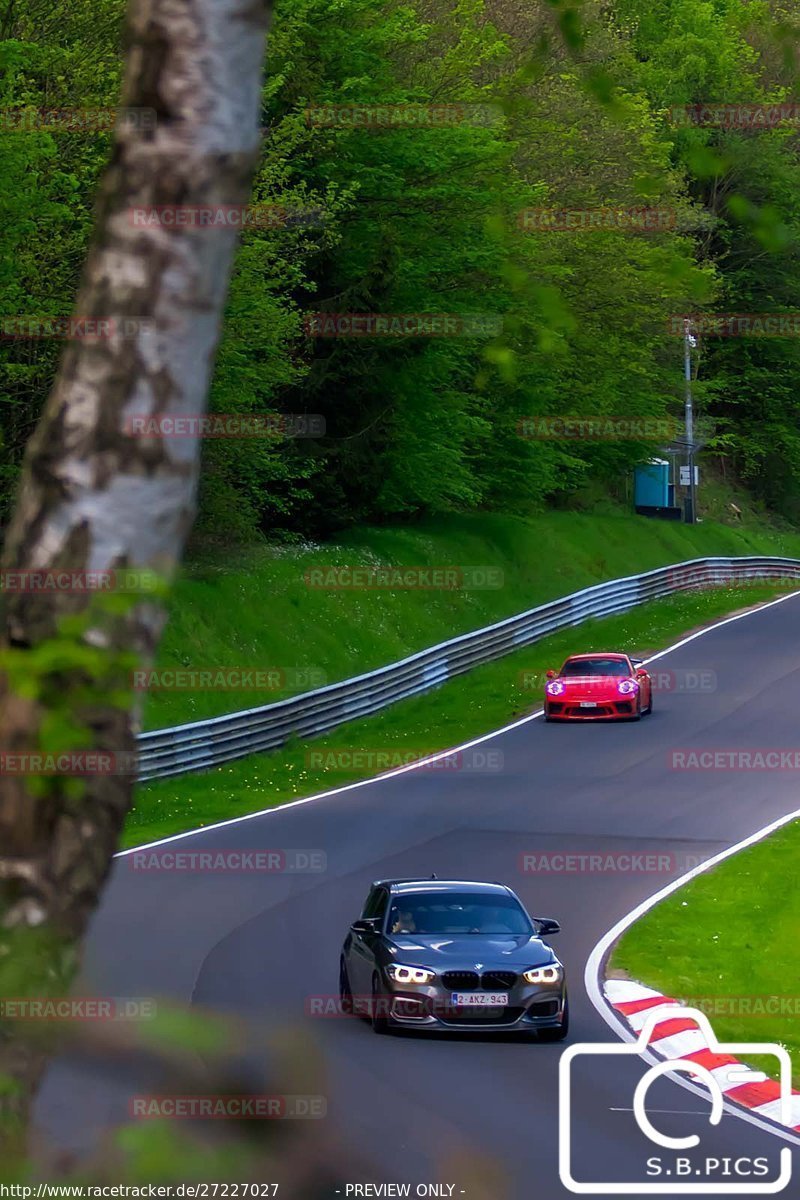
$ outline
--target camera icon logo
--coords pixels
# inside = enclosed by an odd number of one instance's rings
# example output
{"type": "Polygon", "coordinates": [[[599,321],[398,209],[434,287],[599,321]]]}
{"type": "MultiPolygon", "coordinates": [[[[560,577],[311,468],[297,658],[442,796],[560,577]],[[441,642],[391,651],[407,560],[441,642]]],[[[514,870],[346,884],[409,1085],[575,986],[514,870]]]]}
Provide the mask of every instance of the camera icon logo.
{"type": "Polygon", "coordinates": [[[609,1072],[620,1058],[634,1059],[640,1055],[652,1064],[637,1084],[632,1100],[633,1115],[638,1128],[647,1140],[664,1151],[677,1152],[698,1148],[701,1140],[697,1133],[681,1137],[669,1136],[655,1126],[646,1110],[647,1095],[652,1084],[665,1075],[678,1074],[686,1076],[705,1087],[710,1094],[709,1126],[718,1126],[723,1115],[725,1092],[741,1084],[766,1081],[766,1076],[730,1059],[751,1055],[772,1055],[779,1064],[780,1095],[775,1119],[787,1127],[792,1128],[793,1094],[791,1084],[791,1059],[784,1047],[776,1043],[718,1043],[705,1012],[676,1004],[672,1009],[661,1006],[644,1023],[636,1041],[609,1043],[575,1043],[561,1054],[559,1066],[559,1174],[563,1187],[574,1194],[595,1195],[690,1194],[745,1195],[774,1194],[788,1187],[792,1174],[792,1153],[787,1145],[780,1149],[780,1170],[777,1178],[761,1183],[750,1177],[744,1180],[714,1179],[710,1165],[722,1160],[707,1157],[703,1160],[708,1168],[707,1179],[698,1178],[704,1173],[684,1157],[674,1161],[687,1164],[684,1170],[667,1170],[665,1174],[692,1176],[684,1182],[672,1177],[668,1185],[663,1181],[578,1181],[573,1173],[572,1100],[573,1061],[579,1057],[599,1058],[609,1072]],[[712,1054],[721,1056],[722,1065],[710,1068],[687,1058],[672,1058],[653,1062],[653,1033],[656,1026],[673,1018],[692,1019],[712,1054]]]}

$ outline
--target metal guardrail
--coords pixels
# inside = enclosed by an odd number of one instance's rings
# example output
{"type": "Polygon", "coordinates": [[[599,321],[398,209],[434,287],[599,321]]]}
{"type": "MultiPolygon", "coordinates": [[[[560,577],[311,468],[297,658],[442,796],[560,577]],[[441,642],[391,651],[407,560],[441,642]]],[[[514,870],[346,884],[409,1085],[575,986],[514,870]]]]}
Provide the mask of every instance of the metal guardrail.
{"type": "Polygon", "coordinates": [[[475,666],[492,661],[557,631],[591,619],[621,613],[649,600],[689,589],[740,584],[746,580],[800,581],[800,560],[768,557],[701,558],[596,585],[472,632],[467,633],[419,652],[388,666],[271,704],[189,724],[142,733],[138,736],[139,778],[142,782],[202,770],[256,753],[273,750],[294,736],[303,738],[321,734],[345,722],[373,714],[402,699],[427,692],[475,666]]]}

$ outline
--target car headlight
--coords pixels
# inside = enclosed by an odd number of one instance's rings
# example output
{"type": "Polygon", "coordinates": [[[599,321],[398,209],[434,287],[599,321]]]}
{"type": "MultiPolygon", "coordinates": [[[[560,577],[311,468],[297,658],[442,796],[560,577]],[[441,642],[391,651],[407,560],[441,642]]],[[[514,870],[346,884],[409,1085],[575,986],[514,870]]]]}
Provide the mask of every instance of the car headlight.
{"type": "Polygon", "coordinates": [[[565,690],[565,684],[559,680],[552,680],[546,684],[546,691],[548,695],[555,696],[563,694],[565,690]]]}
{"type": "Polygon", "coordinates": [[[534,968],[525,972],[523,976],[526,982],[533,984],[551,984],[559,982],[563,975],[563,968],[558,964],[550,964],[550,965],[534,968]]]}
{"type": "Polygon", "coordinates": [[[639,690],[639,685],[634,679],[625,678],[619,681],[617,686],[620,693],[625,695],[634,694],[639,690]]]}
{"type": "Polygon", "coordinates": [[[435,978],[435,972],[427,969],[399,964],[392,964],[387,967],[387,973],[393,981],[403,984],[428,984],[435,978]]]}

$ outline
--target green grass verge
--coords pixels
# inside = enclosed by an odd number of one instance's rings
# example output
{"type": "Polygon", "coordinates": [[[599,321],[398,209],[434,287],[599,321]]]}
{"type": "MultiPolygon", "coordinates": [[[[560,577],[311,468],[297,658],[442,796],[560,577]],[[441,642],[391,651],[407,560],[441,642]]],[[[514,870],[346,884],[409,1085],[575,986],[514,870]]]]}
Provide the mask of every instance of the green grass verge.
{"type": "Polygon", "coordinates": [[[540,706],[543,673],[550,667],[559,665],[566,655],[616,646],[642,656],[668,644],[689,629],[777,594],[775,588],[718,589],[681,595],[643,605],[626,614],[588,623],[563,632],[455,679],[431,693],[404,701],[373,717],[349,723],[320,738],[288,745],[267,754],[255,755],[208,772],[161,781],[140,787],[126,827],[125,845],[129,846],[262,809],[379,773],[373,764],[345,769],[330,765],[325,756],[344,751],[397,751],[398,758],[403,753],[419,756],[464,742],[540,706]]]}
{"type": "MultiPolygon", "coordinates": [[[[709,521],[695,526],[649,520],[607,505],[604,513],[591,516],[572,512],[551,512],[530,518],[495,515],[449,515],[403,527],[350,530],[336,545],[283,548],[266,545],[245,550],[228,549],[188,568],[171,597],[169,622],[159,650],[158,668],[214,668],[282,669],[314,671],[318,683],[330,683],[391,662],[443,640],[486,625],[597,582],[696,557],[711,555],[777,554],[800,558],[800,535],[757,524],[726,525],[709,521]],[[304,575],[312,567],[328,564],[490,567],[501,573],[503,586],[486,590],[328,591],[306,586],[304,575]]],[[[146,698],[144,726],[150,729],[201,719],[283,698],[292,690],[289,686],[258,691],[152,690],[146,698]]]]}
{"type": "MultiPolygon", "coordinates": [[[[634,924],[617,945],[612,956],[611,968],[677,999],[683,999],[706,1012],[720,1042],[770,1042],[783,1044],[793,1057],[793,1085],[800,1088],[800,1034],[798,988],[800,973],[800,890],[796,886],[800,850],[800,822],[793,822],[761,843],[747,849],[687,884],[634,924]],[[768,1001],[784,1004],[784,1012],[769,1013],[768,1001]]],[[[753,1056],[749,1060],[771,1075],[776,1075],[775,1059],[753,1056]]]]}

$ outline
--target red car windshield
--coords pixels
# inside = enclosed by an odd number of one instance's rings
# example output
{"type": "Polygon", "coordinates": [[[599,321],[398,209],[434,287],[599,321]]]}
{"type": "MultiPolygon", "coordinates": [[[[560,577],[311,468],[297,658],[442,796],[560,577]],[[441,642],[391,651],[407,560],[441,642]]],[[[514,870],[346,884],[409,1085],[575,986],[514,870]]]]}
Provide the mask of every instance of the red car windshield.
{"type": "Polygon", "coordinates": [[[567,660],[562,667],[561,675],[567,677],[602,677],[606,676],[619,677],[629,676],[631,672],[629,664],[624,660],[603,658],[599,657],[589,659],[567,660]]]}

